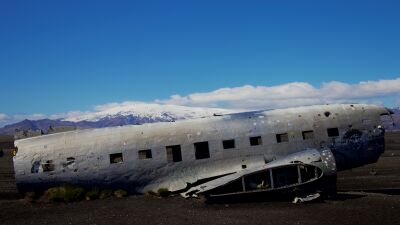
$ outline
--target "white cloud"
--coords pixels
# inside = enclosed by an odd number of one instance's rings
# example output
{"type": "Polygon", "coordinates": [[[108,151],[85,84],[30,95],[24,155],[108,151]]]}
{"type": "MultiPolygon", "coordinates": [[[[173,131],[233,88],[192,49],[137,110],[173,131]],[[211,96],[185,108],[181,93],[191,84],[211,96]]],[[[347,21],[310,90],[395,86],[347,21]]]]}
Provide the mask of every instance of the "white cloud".
{"type": "Polygon", "coordinates": [[[166,112],[172,112],[176,115],[184,117],[196,117],[196,115],[208,115],[214,112],[227,112],[249,110],[279,108],[306,105],[332,103],[362,103],[383,104],[387,99],[392,98],[394,103],[400,106],[400,78],[390,80],[364,81],[354,84],[350,84],[342,82],[334,81],[322,83],[320,87],[316,87],[306,82],[295,82],[274,86],[256,86],[246,85],[239,87],[227,88],[221,88],[210,92],[194,93],[185,96],[177,95],[172,95],[169,99],[163,100],[156,100],[153,102],[147,102],[128,101],[120,103],[110,103],[96,106],[90,111],[72,111],[64,113],[54,114],[49,116],[44,114],[16,115],[11,116],[0,113],[0,127],[7,124],[18,122],[24,119],[30,119],[35,120],[47,118],[54,119],[62,119],[72,121],[88,120],[93,121],[97,120],[106,116],[115,115],[128,115],[159,116],[166,112]]]}
{"type": "Polygon", "coordinates": [[[249,101],[257,101],[255,102],[270,100],[282,100],[292,98],[309,98],[314,96],[317,94],[317,90],[310,84],[302,82],[295,82],[282,85],[269,87],[263,86],[256,86],[246,85],[241,87],[229,88],[222,88],[211,92],[203,93],[194,93],[184,97],[177,95],[173,95],[170,99],[162,101],[156,100],[157,102],[181,105],[188,105],[207,106],[211,105],[215,106],[222,102],[229,103],[240,102],[244,100],[249,101]]]}
{"type": "Polygon", "coordinates": [[[400,93],[400,78],[396,78],[398,79],[390,80],[368,81],[364,81],[357,84],[350,84],[339,82],[333,81],[335,82],[324,83],[321,88],[321,92],[325,97],[327,99],[344,99],[353,98],[351,99],[364,98],[377,97],[395,95],[400,93]]]}
{"type": "Polygon", "coordinates": [[[6,114],[0,113],[0,122],[3,121],[5,121],[8,117],[6,114]]]}
{"type": "Polygon", "coordinates": [[[156,102],[162,103],[193,106],[208,106],[230,108],[261,109],[264,108],[278,108],[303,105],[344,102],[368,102],[378,97],[392,96],[400,94],[400,78],[390,80],[368,81],[360,82],[356,84],[351,84],[335,81],[324,83],[319,88],[315,87],[308,83],[300,82],[296,82],[275,86],[256,86],[246,85],[241,87],[229,88],[223,88],[210,92],[190,94],[186,96],[174,95],[166,100],[156,100],[156,102]]]}

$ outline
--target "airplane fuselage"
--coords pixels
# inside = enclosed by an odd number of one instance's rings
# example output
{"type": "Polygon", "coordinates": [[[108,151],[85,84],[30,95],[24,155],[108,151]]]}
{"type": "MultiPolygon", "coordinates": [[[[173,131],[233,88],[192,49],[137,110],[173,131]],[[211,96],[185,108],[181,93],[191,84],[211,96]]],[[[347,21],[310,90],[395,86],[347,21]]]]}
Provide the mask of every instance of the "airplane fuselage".
{"type": "Polygon", "coordinates": [[[308,149],[318,149],[329,148],[335,157],[337,169],[342,170],[376,162],[380,155],[384,150],[384,136],[380,116],[388,113],[384,107],[360,104],[334,104],[232,114],[172,122],[81,130],[35,137],[16,141],[18,152],[14,159],[15,174],[18,187],[22,192],[47,188],[59,184],[68,183],[90,187],[95,186],[103,187],[121,188],[138,193],[165,188],[171,191],[183,190],[191,184],[201,181],[259,167],[291,154],[308,149]]]}

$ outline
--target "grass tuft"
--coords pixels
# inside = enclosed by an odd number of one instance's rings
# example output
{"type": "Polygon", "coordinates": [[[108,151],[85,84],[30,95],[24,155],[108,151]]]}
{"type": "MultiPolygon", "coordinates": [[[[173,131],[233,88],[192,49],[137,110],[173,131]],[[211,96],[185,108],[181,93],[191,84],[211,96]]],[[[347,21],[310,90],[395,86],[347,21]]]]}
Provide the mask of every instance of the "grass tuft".
{"type": "Polygon", "coordinates": [[[29,192],[25,193],[24,201],[25,199],[27,202],[31,202],[31,203],[36,201],[40,196],[38,193],[34,192],[29,192]]]}
{"type": "Polygon", "coordinates": [[[113,196],[113,191],[108,189],[104,189],[103,191],[102,189],[99,197],[100,199],[104,199],[109,198],[113,196]]]}
{"type": "Polygon", "coordinates": [[[67,184],[58,187],[54,187],[47,190],[44,194],[42,198],[44,202],[67,202],[65,203],[82,200],[84,196],[85,190],[82,188],[67,184]]]}
{"type": "Polygon", "coordinates": [[[127,191],[120,189],[119,189],[115,191],[114,194],[117,198],[122,198],[128,196],[128,195],[127,191]]]}
{"type": "Polygon", "coordinates": [[[86,200],[94,200],[100,198],[100,194],[101,194],[100,190],[96,187],[95,187],[90,190],[86,192],[85,197],[86,200]]]}

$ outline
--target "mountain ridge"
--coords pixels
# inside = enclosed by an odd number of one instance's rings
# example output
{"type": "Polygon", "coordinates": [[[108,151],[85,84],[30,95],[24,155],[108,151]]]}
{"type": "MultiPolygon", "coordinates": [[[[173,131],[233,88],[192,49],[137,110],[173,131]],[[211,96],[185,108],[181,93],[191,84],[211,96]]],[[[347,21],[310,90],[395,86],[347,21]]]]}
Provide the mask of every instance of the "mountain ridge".
{"type": "Polygon", "coordinates": [[[124,105],[109,106],[104,108],[101,108],[94,112],[87,112],[71,113],[63,118],[55,119],[47,119],[32,120],[26,119],[19,122],[7,125],[0,129],[0,134],[5,135],[14,135],[16,131],[41,130],[45,133],[49,132],[50,127],[74,127],[78,129],[97,128],[128,125],[137,125],[146,123],[163,122],[170,122],[178,120],[212,116],[215,114],[227,113],[234,112],[234,111],[216,108],[203,108],[167,105],[153,104],[126,104],[124,105]]]}
{"type": "MultiPolygon", "coordinates": [[[[14,135],[16,131],[41,130],[45,133],[49,132],[49,127],[73,127],[78,129],[97,128],[130,125],[138,125],[147,123],[162,122],[172,122],[172,121],[202,117],[212,116],[215,114],[232,113],[232,111],[214,108],[199,108],[179,106],[171,111],[171,108],[167,109],[159,105],[146,112],[142,107],[138,112],[131,109],[127,110],[120,110],[116,113],[115,109],[107,110],[100,110],[94,113],[89,113],[77,115],[70,115],[69,117],[57,119],[46,119],[32,120],[26,119],[13,124],[7,125],[0,129],[0,134],[5,135],[14,135]]],[[[394,113],[393,117],[395,122],[395,126],[393,129],[400,130],[400,107],[391,109],[394,113]]]]}

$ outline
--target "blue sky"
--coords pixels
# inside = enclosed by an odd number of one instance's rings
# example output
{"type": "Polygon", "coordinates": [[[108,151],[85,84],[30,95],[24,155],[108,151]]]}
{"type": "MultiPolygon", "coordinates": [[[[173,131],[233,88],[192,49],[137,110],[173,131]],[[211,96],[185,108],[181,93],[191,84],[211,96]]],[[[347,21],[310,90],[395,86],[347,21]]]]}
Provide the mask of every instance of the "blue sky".
{"type": "MultiPolygon", "coordinates": [[[[37,113],[49,115],[77,110],[91,110],[95,106],[113,102],[134,101],[153,102],[157,99],[168,103],[171,95],[188,96],[194,93],[207,93],[224,88],[252,86],[272,87],[300,82],[308,84],[318,89],[326,82],[337,81],[354,86],[364,81],[395,80],[400,77],[400,1],[237,1],[80,1],[76,0],[60,1],[36,1],[0,0],[0,74],[1,78],[0,113],[9,117],[18,114],[27,115],[37,113]]],[[[399,104],[399,91],[394,86],[392,92],[382,95],[378,90],[378,99],[389,105],[399,104]]],[[[211,106],[223,106],[223,103],[211,106]]]]}

